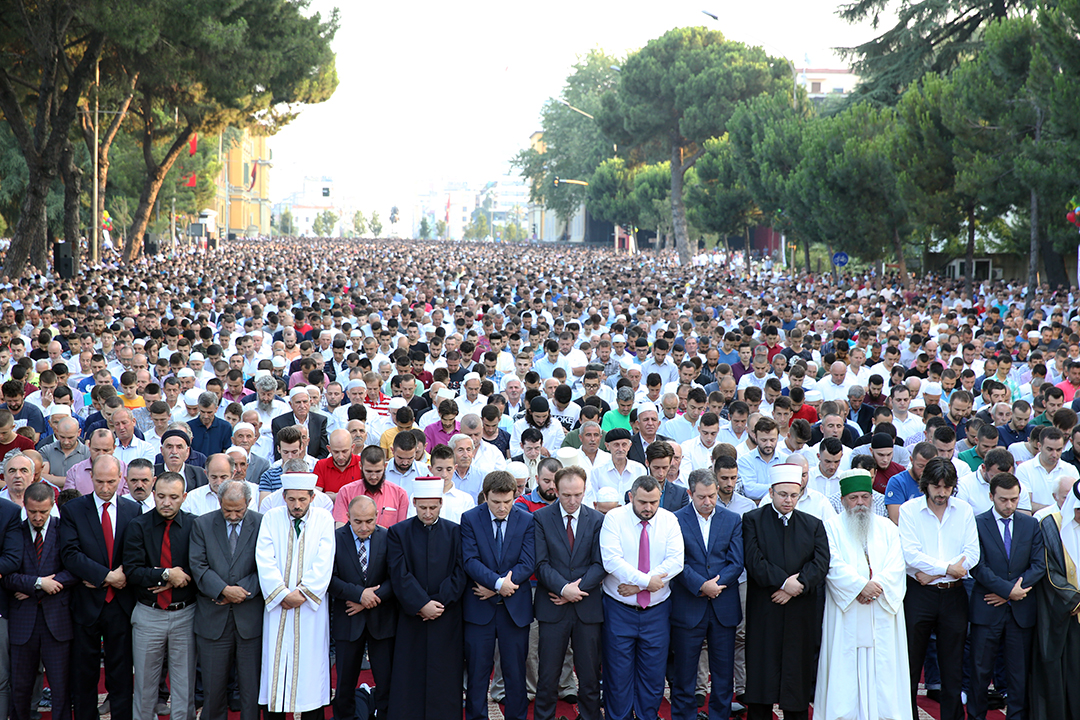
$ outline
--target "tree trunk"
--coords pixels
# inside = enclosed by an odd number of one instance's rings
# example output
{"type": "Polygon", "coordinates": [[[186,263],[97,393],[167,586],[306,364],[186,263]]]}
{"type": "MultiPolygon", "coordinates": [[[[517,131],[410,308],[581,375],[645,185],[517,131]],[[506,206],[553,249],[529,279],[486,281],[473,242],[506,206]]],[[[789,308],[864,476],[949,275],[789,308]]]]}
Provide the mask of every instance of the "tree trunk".
{"type": "Polygon", "coordinates": [[[902,242],[897,228],[894,228],[893,245],[894,243],[894,252],[896,253],[902,285],[905,290],[910,290],[911,282],[907,269],[906,262],[904,255],[902,242]]]}
{"type": "Polygon", "coordinates": [[[104,35],[94,32],[86,40],[86,48],[77,65],[66,73],[63,91],[57,89],[61,63],[60,57],[65,50],[61,40],[71,19],[50,17],[46,33],[53,43],[52,54],[42,59],[42,81],[37,89],[36,125],[31,129],[21,103],[24,90],[15,91],[7,72],[0,68],[0,110],[11,128],[27,165],[28,175],[27,191],[5,260],[3,273],[10,281],[22,276],[29,259],[36,264],[46,257],[46,199],[58,172],[62,149],[68,144],[68,135],[76,119],[79,101],[90,79],[92,70],[104,43],[104,35]]]}
{"type": "Polygon", "coordinates": [[[1044,283],[1049,286],[1051,293],[1062,287],[1068,290],[1070,283],[1063,258],[1054,246],[1052,241],[1045,234],[1040,238],[1041,251],[1044,269],[1044,283]]]}
{"type": "Polygon", "coordinates": [[[141,254],[143,237],[149,222],[151,212],[164,179],[188,142],[194,130],[189,123],[174,140],[160,163],[155,161],[153,155],[154,124],[150,99],[144,96],[143,107],[144,124],[143,143],[143,155],[146,172],[138,206],[134,214],[131,226],[124,244],[124,260],[131,263],[141,254]]]}
{"type": "Polygon", "coordinates": [[[679,256],[680,263],[685,267],[689,265],[691,257],[689,244],[685,204],[683,200],[683,186],[685,173],[695,164],[697,160],[704,152],[704,147],[700,148],[692,155],[684,161],[683,156],[683,140],[676,129],[671,132],[671,197],[674,243],[679,256]]]}
{"type": "Polygon", "coordinates": [[[807,275],[811,274],[810,244],[809,239],[800,238],[800,241],[803,246],[805,267],[807,275]]]}
{"type": "Polygon", "coordinates": [[[1034,301],[1038,283],[1039,253],[1040,247],[1038,225],[1039,220],[1038,205],[1038,193],[1033,187],[1030,192],[1030,233],[1029,252],[1028,289],[1025,305],[1025,316],[1027,315],[1034,301]]]}
{"type": "Polygon", "coordinates": [[[831,261],[834,253],[831,243],[828,243],[826,247],[829,259],[829,263],[834,285],[839,285],[838,267],[831,261]]]}
{"type": "Polygon", "coordinates": [[[975,243],[975,207],[974,203],[969,203],[967,210],[968,233],[966,253],[965,291],[969,300],[973,300],[973,285],[974,265],[975,243]]]}
{"type": "Polygon", "coordinates": [[[82,171],[73,161],[73,149],[69,142],[63,152],[60,168],[65,191],[64,200],[64,239],[69,245],[72,251],[75,273],[79,272],[81,242],[80,241],[80,201],[82,181],[82,171]]]}

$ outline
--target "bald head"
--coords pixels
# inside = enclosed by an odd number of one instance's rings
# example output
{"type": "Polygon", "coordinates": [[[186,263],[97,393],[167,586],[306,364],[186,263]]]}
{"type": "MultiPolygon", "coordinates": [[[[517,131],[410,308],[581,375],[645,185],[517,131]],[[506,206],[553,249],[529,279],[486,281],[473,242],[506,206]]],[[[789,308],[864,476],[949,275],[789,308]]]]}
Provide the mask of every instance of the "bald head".
{"type": "Polygon", "coordinates": [[[352,461],[353,455],[353,447],[352,436],[347,429],[338,429],[329,434],[329,450],[335,464],[340,469],[344,469],[348,467],[352,461]]]}

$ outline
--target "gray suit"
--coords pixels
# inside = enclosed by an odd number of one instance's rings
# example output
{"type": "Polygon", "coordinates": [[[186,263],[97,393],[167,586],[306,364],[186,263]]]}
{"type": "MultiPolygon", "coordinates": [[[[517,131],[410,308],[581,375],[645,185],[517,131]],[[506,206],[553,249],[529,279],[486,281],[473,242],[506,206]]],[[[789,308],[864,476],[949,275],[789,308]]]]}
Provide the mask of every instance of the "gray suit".
{"type": "Polygon", "coordinates": [[[225,720],[228,712],[227,687],[231,667],[235,666],[241,706],[240,720],[259,720],[258,701],[263,607],[255,556],[255,547],[262,516],[250,509],[244,516],[234,554],[230,552],[226,522],[221,511],[213,511],[196,519],[190,541],[190,566],[199,591],[195,617],[195,632],[203,678],[204,702],[203,716],[208,720],[225,720]],[[218,604],[225,586],[240,586],[250,593],[248,599],[238,604],[218,604]]]}
{"type": "MultiPolygon", "coordinates": [[[[208,479],[204,469],[196,466],[185,463],[183,467],[183,475],[185,479],[185,491],[189,492],[208,483],[208,479]]],[[[156,464],[154,470],[156,476],[160,475],[167,470],[164,464],[156,464]]]]}
{"type": "Polygon", "coordinates": [[[248,463],[245,480],[257,485],[264,472],[270,468],[270,462],[264,458],[249,452],[248,459],[248,463]]]}

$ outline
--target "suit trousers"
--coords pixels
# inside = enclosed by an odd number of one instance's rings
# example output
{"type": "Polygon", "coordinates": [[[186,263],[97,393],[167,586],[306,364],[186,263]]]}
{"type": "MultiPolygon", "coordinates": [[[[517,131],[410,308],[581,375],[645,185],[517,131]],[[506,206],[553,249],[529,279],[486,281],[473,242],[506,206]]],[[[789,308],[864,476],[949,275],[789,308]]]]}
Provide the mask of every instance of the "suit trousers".
{"type": "MultiPolygon", "coordinates": [[[[538,667],[539,627],[538,621],[534,619],[530,625],[529,638],[529,648],[526,664],[526,690],[531,701],[537,693],[538,667]]],[[[559,678],[558,694],[560,698],[578,694],[577,685],[574,675],[573,649],[567,649],[562,668],[562,672],[559,678]]],[[[492,699],[501,704],[505,698],[505,690],[498,650],[496,647],[494,670],[489,692],[492,699]]],[[[532,583],[531,591],[535,604],[536,585],[532,583]]]]}
{"type": "Polygon", "coordinates": [[[133,714],[132,636],[130,618],[116,600],[105,604],[97,621],[86,627],[75,622],[71,656],[79,660],[72,663],[71,694],[74,720],[98,720],[98,688],[101,670],[101,659],[103,650],[105,682],[113,720],[132,720],[133,714]]]}
{"type": "Polygon", "coordinates": [[[734,693],[737,697],[745,692],[746,671],[745,664],[745,636],[746,614],[746,582],[739,582],[739,592],[742,614],[742,618],[736,629],[734,649],[734,693]]]}
{"type": "Polygon", "coordinates": [[[733,679],[735,628],[721,625],[709,607],[699,624],[693,628],[671,627],[671,644],[674,656],[671,692],[672,720],[696,720],[698,708],[695,698],[696,678],[703,643],[707,643],[712,681],[712,691],[709,702],[709,716],[719,718],[730,718],[733,679]]]}
{"type": "Polygon", "coordinates": [[[480,720],[487,717],[488,688],[493,668],[495,647],[498,642],[505,686],[505,716],[510,720],[526,720],[528,705],[525,683],[525,667],[528,650],[528,639],[529,627],[519,627],[513,620],[503,603],[496,604],[494,621],[484,625],[465,622],[465,660],[467,680],[465,707],[465,720],[480,720]]]}
{"type": "Polygon", "coordinates": [[[140,603],[136,604],[131,616],[132,638],[132,657],[134,665],[134,720],[156,720],[154,709],[157,702],[163,659],[167,657],[170,682],[171,712],[170,720],[195,720],[194,685],[196,661],[195,637],[193,632],[195,608],[194,604],[177,611],[168,611],[140,603]]]}
{"type": "Polygon", "coordinates": [[[968,598],[962,584],[943,590],[931,585],[925,587],[909,576],[904,606],[908,643],[913,717],[918,717],[916,696],[925,656],[931,633],[936,631],[938,654],[941,677],[941,720],[964,720],[964,710],[961,700],[961,692],[963,673],[963,653],[967,632],[968,598]]]}
{"type": "Polygon", "coordinates": [[[37,707],[32,705],[32,699],[39,674],[37,670],[42,662],[45,666],[51,691],[51,717],[55,720],[71,720],[72,714],[69,690],[70,655],[71,641],[56,641],[48,629],[42,609],[39,605],[34,628],[26,644],[11,646],[11,658],[13,667],[11,716],[15,720],[28,720],[37,707]]]}
{"type": "Polygon", "coordinates": [[[1000,622],[993,625],[972,624],[970,628],[971,680],[971,689],[967,708],[969,717],[978,720],[985,720],[987,711],[986,690],[993,674],[1000,650],[1004,648],[1008,695],[1006,720],[1020,720],[1027,716],[1026,677],[1030,666],[1034,628],[1021,628],[1015,621],[1011,612],[1007,610],[1000,622]]]}
{"type": "Polygon", "coordinates": [[[228,712],[228,692],[231,670],[235,669],[240,706],[240,720],[259,720],[258,706],[262,643],[261,637],[243,639],[237,634],[233,613],[229,611],[221,638],[214,640],[196,635],[195,639],[202,673],[204,703],[202,713],[203,720],[226,720],[228,712]]]}
{"type": "Polygon", "coordinates": [[[630,720],[632,714],[638,718],[656,718],[663,695],[670,636],[669,632],[670,602],[665,601],[644,609],[621,602],[604,593],[603,599],[605,620],[603,634],[604,698],[607,720],[630,720]]]}
{"type": "MultiPolygon", "coordinates": [[[[337,677],[336,692],[333,702],[334,717],[340,719],[353,718],[356,712],[356,691],[366,648],[375,685],[373,693],[374,707],[381,719],[387,717],[390,693],[390,681],[393,662],[393,648],[394,638],[374,639],[366,629],[355,642],[335,640],[337,677]]],[[[256,682],[256,693],[259,686],[256,682]]]]}
{"type": "MultiPolygon", "coordinates": [[[[11,660],[9,650],[9,643],[8,620],[0,617],[0,718],[7,718],[11,702],[11,660]]],[[[36,664],[34,670],[36,671],[36,664]]]]}
{"type": "Polygon", "coordinates": [[[538,675],[534,709],[535,720],[554,720],[559,692],[560,676],[563,672],[568,646],[572,645],[574,664],[578,680],[578,711],[582,720],[601,720],[600,673],[602,653],[602,639],[603,623],[583,623],[571,611],[563,621],[552,623],[539,623],[538,657],[538,675]]]}

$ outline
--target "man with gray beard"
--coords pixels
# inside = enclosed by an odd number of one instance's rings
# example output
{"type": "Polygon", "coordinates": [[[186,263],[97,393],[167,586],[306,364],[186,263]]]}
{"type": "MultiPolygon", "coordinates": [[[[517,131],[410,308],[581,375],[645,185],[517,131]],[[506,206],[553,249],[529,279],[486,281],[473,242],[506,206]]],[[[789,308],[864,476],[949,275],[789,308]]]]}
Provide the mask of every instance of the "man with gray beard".
{"type": "Polygon", "coordinates": [[[897,528],[891,521],[872,512],[873,482],[869,471],[859,469],[842,474],[840,480],[843,511],[824,522],[830,548],[830,565],[826,581],[826,600],[814,706],[816,716],[846,720],[911,719],[907,648],[903,603],[906,590],[906,565],[897,528]]]}

